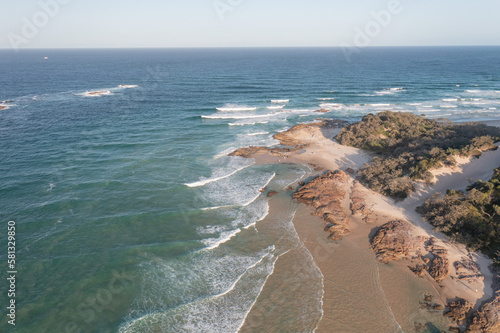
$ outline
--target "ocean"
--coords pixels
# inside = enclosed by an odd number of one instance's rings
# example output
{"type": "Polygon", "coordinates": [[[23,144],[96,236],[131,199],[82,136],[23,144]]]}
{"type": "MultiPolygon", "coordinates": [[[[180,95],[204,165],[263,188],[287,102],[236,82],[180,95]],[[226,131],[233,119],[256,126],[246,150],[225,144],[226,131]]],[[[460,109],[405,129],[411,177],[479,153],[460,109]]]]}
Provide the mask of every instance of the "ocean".
{"type": "Polygon", "coordinates": [[[1,260],[2,332],[236,332],[248,324],[250,310],[255,311],[267,283],[280,291],[280,306],[266,305],[273,318],[259,321],[261,329],[276,332],[313,332],[322,314],[323,276],[295,232],[292,221],[299,207],[284,190],[309,176],[312,170],[304,165],[255,165],[253,160],[226,156],[236,147],[278,144],[271,136],[294,125],[320,118],[337,118],[355,122],[366,114],[388,110],[410,112],[430,118],[444,117],[456,121],[500,121],[500,47],[411,47],[407,48],[366,48],[346,59],[340,48],[47,50],[0,51],[0,120],[0,182],[1,260]],[[16,327],[7,324],[7,221],[16,222],[16,327]],[[279,258],[290,251],[297,251],[296,276],[278,279],[273,275],[279,258]],[[267,197],[259,191],[266,186],[281,193],[275,198],[279,208],[270,209],[267,197]],[[304,286],[290,291],[291,280],[304,286]]]}

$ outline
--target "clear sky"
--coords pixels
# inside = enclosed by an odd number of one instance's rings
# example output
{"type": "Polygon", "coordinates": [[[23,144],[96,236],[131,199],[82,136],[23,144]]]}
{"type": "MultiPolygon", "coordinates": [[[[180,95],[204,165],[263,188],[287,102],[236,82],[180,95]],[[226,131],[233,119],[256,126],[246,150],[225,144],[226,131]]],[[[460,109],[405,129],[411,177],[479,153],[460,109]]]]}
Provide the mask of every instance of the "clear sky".
{"type": "Polygon", "coordinates": [[[243,47],[324,46],[355,45],[362,46],[451,45],[500,45],[500,0],[300,0],[86,0],[0,0],[0,19],[1,25],[0,48],[10,48],[14,45],[19,48],[98,48],[131,47],[243,47]],[[377,20],[373,13],[382,13],[377,20]]]}

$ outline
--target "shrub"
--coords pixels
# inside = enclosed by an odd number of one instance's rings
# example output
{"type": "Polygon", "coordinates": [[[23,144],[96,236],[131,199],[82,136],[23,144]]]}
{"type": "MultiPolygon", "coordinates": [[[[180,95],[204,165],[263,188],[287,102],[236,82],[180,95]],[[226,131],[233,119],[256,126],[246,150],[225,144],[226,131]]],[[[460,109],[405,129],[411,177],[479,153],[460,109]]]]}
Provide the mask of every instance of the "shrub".
{"type": "Polygon", "coordinates": [[[453,155],[470,156],[479,156],[484,151],[498,148],[493,143],[500,140],[500,129],[479,123],[456,124],[443,120],[439,122],[427,119],[408,113],[386,111],[376,115],[368,114],[359,122],[347,126],[340,131],[336,138],[341,144],[357,147],[377,153],[377,157],[359,171],[363,182],[375,191],[397,198],[405,198],[414,188],[413,183],[410,187],[411,180],[420,180],[430,184],[434,180],[430,170],[445,166],[452,166],[457,163],[453,155]]]}

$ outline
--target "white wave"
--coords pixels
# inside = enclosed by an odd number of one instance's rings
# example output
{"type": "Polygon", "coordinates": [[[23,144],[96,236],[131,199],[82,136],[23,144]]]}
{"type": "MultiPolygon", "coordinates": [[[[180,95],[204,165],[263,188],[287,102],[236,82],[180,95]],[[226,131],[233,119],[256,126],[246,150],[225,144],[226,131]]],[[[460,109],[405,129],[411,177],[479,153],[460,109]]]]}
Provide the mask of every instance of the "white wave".
{"type": "Polygon", "coordinates": [[[318,110],[316,109],[288,109],[283,111],[288,112],[297,113],[302,112],[314,112],[318,110]]]}
{"type": "Polygon", "coordinates": [[[227,294],[233,290],[236,286],[237,284],[245,274],[247,271],[255,267],[263,261],[265,257],[266,257],[272,253],[272,250],[273,252],[275,248],[274,244],[272,247],[273,249],[269,252],[263,256],[262,256],[260,260],[259,260],[254,264],[247,268],[245,272],[238,277],[235,282],[231,285],[229,289],[222,293],[218,295],[214,296],[214,298],[218,298],[223,296],[227,294]]]}
{"type": "Polygon", "coordinates": [[[257,110],[257,107],[250,107],[245,105],[227,104],[223,107],[215,108],[219,111],[224,112],[238,112],[249,111],[253,111],[257,110]]]}
{"type": "Polygon", "coordinates": [[[218,177],[206,179],[191,183],[186,183],[185,185],[189,187],[197,187],[201,186],[214,182],[227,178],[248,167],[252,165],[251,163],[251,165],[247,165],[237,169],[230,173],[226,175],[218,177]]]}
{"type": "MultiPolygon", "coordinates": [[[[260,191],[255,197],[248,202],[242,205],[242,207],[247,207],[258,199],[261,195],[260,191]]],[[[276,175],[276,173],[273,173],[273,174],[268,180],[262,187],[263,188],[267,187],[272,180],[276,175]]]]}
{"type": "Polygon", "coordinates": [[[239,332],[245,323],[248,316],[251,311],[256,303],[258,298],[262,292],[263,289],[266,284],[269,277],[274,273],[275,265],[276,262],[279,257],[277,257],[273,262],[271,271],[264,281],[254,301],[249,308],[242,321],[239,327],[237,328],[236,332],[239,332]]]}
{"type": "Polygon", "coordinates": [[[98,91],[88,91],[80,94],[76,94],[86,97],[98,97],[106,95],[112,95],[112,92],[109,90],[102,90],[98,91]]]}
{"type": "Polygon", "coordinates": [[[267,109],[282,109],[286,106],[284,105],[278,105],[274,106],[267,106],[267,109]]]}
{"type": "Polygon", "coordinates": [[[271,103],[281,104],[282,103],[287,103],[291,100],[286,99],[283,99],[279,100],[271,100],[271,103]]]}
{"type": "Polygon", "coordinates": [[[490,107],[492,108],[489,108],[489,110],[496,110],[498,108],[494,107],[490,107]]]}
{"type": "Polygon", "coordinates": [[[423,108],[431,108],[434,106],[430,105],[422,105],[423,108]]]}
{"type": "Polygon", "coordinates": [[[249,136],[253,136],[266,135],[270,133],[268,132],[255,132],[257,133],[252,133],[246,134],[249,136]]]}
{"type": "Polygon", "coordinates": [[[375,107],[379,106],[383,106],[383,107],[387,106],[391,106],[392,104],[374,103],[376,104],[370,104],[370,106],[375,106],[375,107]]]}
{"type": "Polygon", "coordinates": [[[479,90],[465,90],[465,92],[470,93],[480,93],[484,91],[479,90]]]}
{"type": "Polygon", "coordinates": [[[210,250],[214,249],[218,247],[222,244],[228,241],[240,232],[241,232],[241,229],[235,229],[237,230],[233,230],[220,233],[222,234],[217,238],[214,238],[206,239],[201,242],[208,246],[204,249],[206,250],[210,250]]]}
{"type": "Polygon", "coordinates": [[[261,124],[265,124],[269,123],[269,121],[265,121],[263,122],[255,122],[239,123],[228,123],[229,126],[239,126],[252,125],[261,124]]]}
{"type": "Polygon", "coordinates": [[[446,99],[442,99],[442,101],[449,102],[459,101],[458,100],[457,98],[444,98],[446,99]]]}
{"type": "Polygon", "coordinates": [[[409,103],[406,105],[413,106],[419,106],[423,104],[421,103],[409,103]]]}
{"type": "Polygon", "coordinates": [[[400,87],[396,87],[392,88],[387,88],[380,91],[376,91],[373,93],[380,95],[395,94],[393,93],[399,92],[404,90],[404,88],[400,87]]]}
{"type": "Polygon", "coordinates": [[[456,108],[459,106],[455,105],[440,105],[440,108],[456,108]]]}
{"type": "Polygon", "coordinates": [[[222,208],[226,208],[235,207],[235,205],[224,205],[222,206],[209,207],[203,208],[201,210],[205,211],[210,210],[214,210],[222,208]]]}
{"type": "Polygon", "coordinates": [[[336,103],[322,103],[324,104],[320,104],[319,106],[324,109],[337,109],[344,108],[345,106],[344,104],[336,103]]]}
{"type": "Polygon", "coordinates": [[[262,115],[250,115],[246,116],[232,115],[213,115],[207,116],[208,115],[203,115],[200,117],[207,119],[247,119],[260,118],[264,118],[274,116],[277,114],[264,114],[262,115]]]}
{"type": "Polygon", "coordinates": [[[274,247],[270,246],[251,256],[231,255],[214,255],[211,251],[201,250],[190,256],[192,262],[190,266],[186,266],[185,260],[181,263],[159,260],[145,263],[148,269],[143,276],[148,286],[147,290],[148,294],[137,298],[127,319],[117,330],[121,333],[146,332],[157,329],[173,332],[237,332],[241,322],[255,302],[273,268],[275,258],[273,253],[274,247]],[[157,311],[166,303],[162,301],[166,296],[170,304],[181,304],[171,309],[157,311]],[[183,295],[178,300],[169,301],[176,295],[183,295]],[[178,320],[181,313],[182,319],[178,320]]]}
{"type": "Polygon", "coordinates": [[[324,101],[334,100],[336,98],[331,97],[329,98],[317,98],[317,100],[324,101]]]}
{"type": "Polygon", "coordinates": [[[119,84],[118,88],[128,89],[132,88],[136,88],[140,86],[136,85],[122,85],[124,84],[120,85],[119,84]]]}

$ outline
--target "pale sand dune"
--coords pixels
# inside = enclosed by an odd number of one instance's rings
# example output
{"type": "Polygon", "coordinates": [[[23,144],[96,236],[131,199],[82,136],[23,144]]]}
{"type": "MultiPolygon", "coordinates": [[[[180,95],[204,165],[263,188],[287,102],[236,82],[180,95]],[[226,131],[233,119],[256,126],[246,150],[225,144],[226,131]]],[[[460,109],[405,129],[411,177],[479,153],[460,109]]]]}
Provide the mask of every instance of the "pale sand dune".
{"type": "MultiPolygon", "coordinates": [[[[374,254],[369,248],[368,237],[374,228],[394,219],[406,219],[416,227],[415,233],[428,237],[432,236],[439,240],[438,245],[444,246],[449,251],[450,269],[451,276],[455,276],[454,262],[466,256],[468,252],[464,246],[450,243],[448,237],[441,233],[433,231],[433,227],[414,210],[427,198],[437,192],[445,193],[447,189],[463,190],[470,184],[478,179],[487,180],[491,177],[494,169],[500,166],[500,150],[485,153],[478,159],[471,160],[459,158],[457,167],[440,169],[433,172],[436,182],[431,186],[417,183],[417,190],[412,196],[401,202],[396,202],[370,190],[364,189],[366,205],[372,209],[375,223],[367,224],[357,217],[351,215],[351,234],[345,237],[344,242],[355,243],[364,248],[364,253],[374,259],[374,254]]],[[[313,127],[307,127],[294,133],[294,138],[305,147],[299,151],[284,153],[279,157],[266,153],[259,153],[254,157],[258,163],[299,163],[308,164],[318,169],[333,170],[351,168],[356,171],[371,158],[369,154],[358,149],[341,145],[332,139],[340,129],[313,127]]],[[[491,286],[493,276],[488,267],[492,261],[480,253],[472,253],[474,260],[479,264],[485,279],[472,284],[467,284],[449,277],[440,283],[435,282],[427,273],[424,280],[409,272],[407,266],[412,263],[406,260],[392,264],[391,269],[382,269],[387,280],[399,281],[406,280],[406,286],[419,286],[423,290],[433,290],[443,305],[448,298],[463,297],[478,307],[480,303],[494,295],[491,286]]],[[[333,262],[325,263],[325,255],[316,248],[335,247],[339,244],[329,244],[320,225],[312,225],[303,218],[294,221],[299,237],[310,250],[314,258],[325,277],[324,316],[318,326],[318,332],[327,331],[332,328],[332,322],[339,319],[333,315],[338,309],[337,299],[339,295],[329,287],[330,281],[336,281],[340,267],[334,267],[333,262]]],[[[418,305],[419,300],[404,291],[395,289],[396,283],[386,283],[382,280],[380,299],[376,303],[380,304],[385,298],[389,311],[384,313],[391,326],[415,315],[412,305],[401,307],[397,305],[409,302],[418,305]]],[[[403,328],[409,329],[412,325],[402,324],[403,328]]],[[[349,212],[348,203],[344,203],[345,209],[349,212]]]]}

